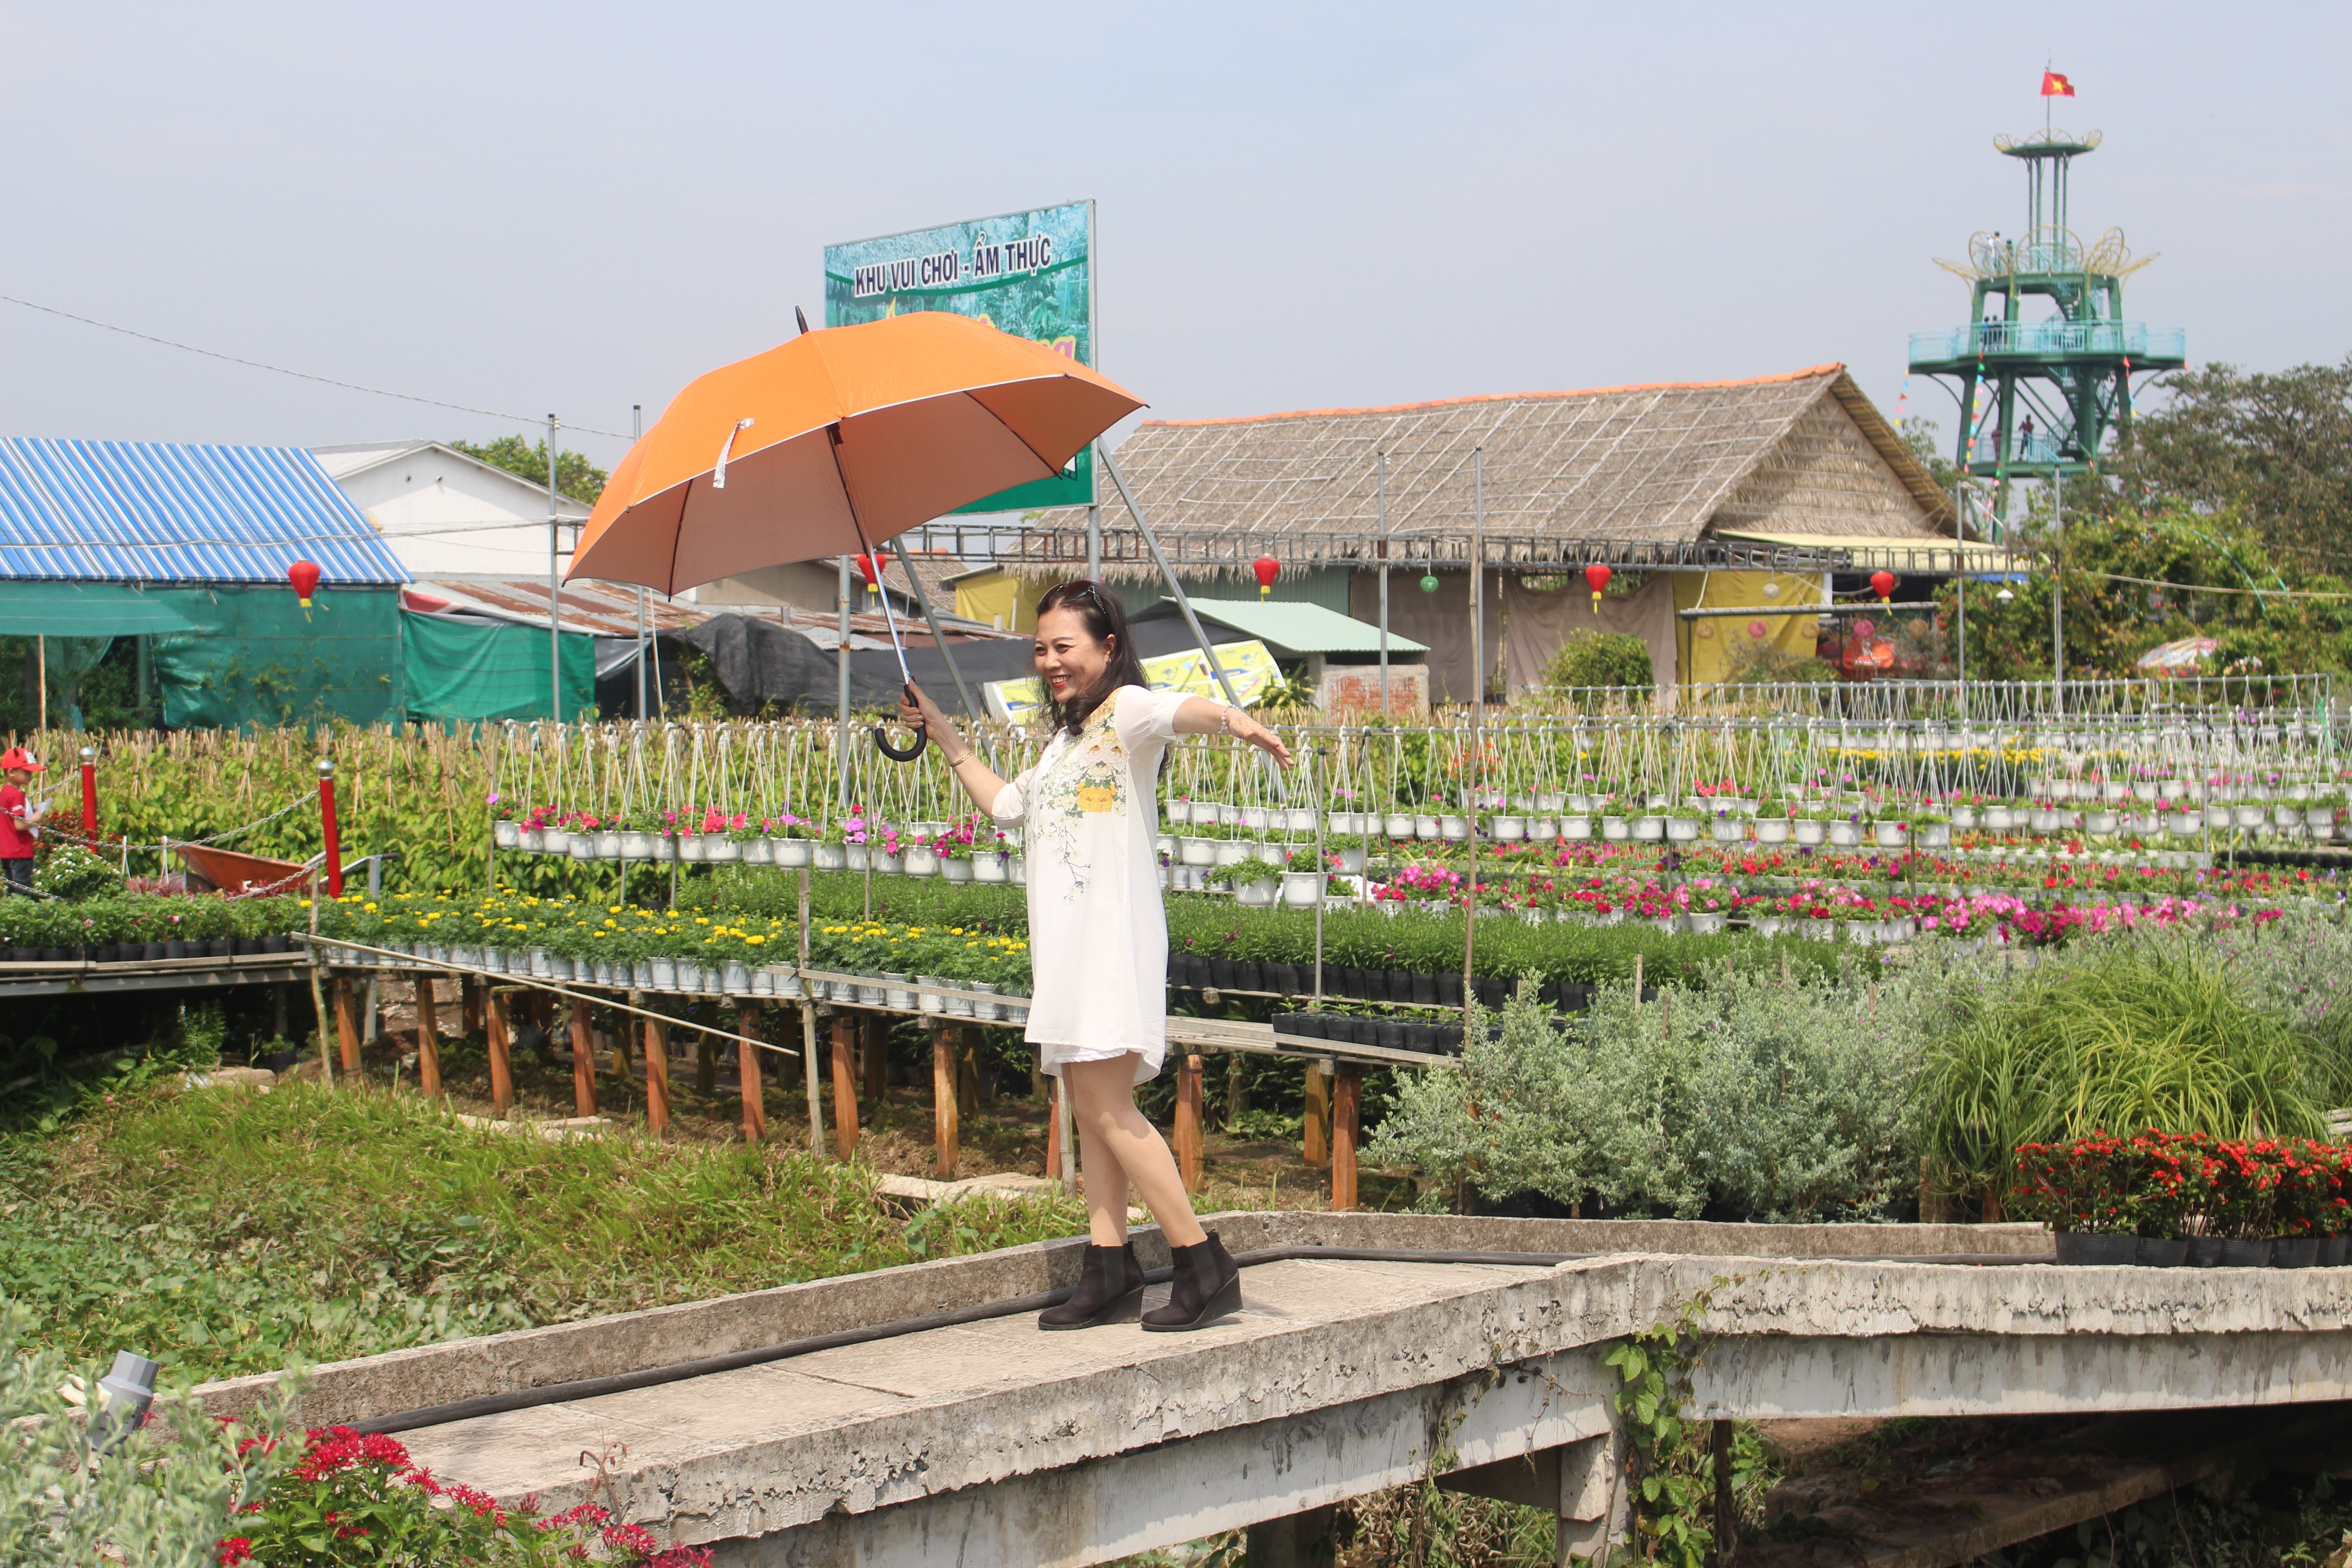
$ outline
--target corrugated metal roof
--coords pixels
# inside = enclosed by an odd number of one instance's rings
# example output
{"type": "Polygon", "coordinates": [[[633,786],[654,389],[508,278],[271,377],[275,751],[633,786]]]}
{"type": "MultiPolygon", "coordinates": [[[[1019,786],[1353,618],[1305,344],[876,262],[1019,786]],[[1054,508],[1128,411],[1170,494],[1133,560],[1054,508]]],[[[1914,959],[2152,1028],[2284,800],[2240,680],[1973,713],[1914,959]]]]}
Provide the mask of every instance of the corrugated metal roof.
{"type": "MultiPolygon", "coordinates": [[[[1284,654],[1379,653],[1379,628],[1317,605],[1272,601],[1232,601],[1192,598],[1190,604],[1200,617],[1236,629],[1284,654]]],[[[1391,629],[1388,641],[1390,654],[1425,654],[1428,647],[1391,629]]],[[[1166,599],[1146,614],[1154,618],[1180,614],[1172,599],[1166,599]]]]}
{"type": "Polygon", "coordinates": [[[207,584],[283,583],[288,566],[300,558],[314,562],[331,585],[388,585],[407,583],[410,574],[310,453],[300,448],[10,438],[0,440],[0,579],[207,584]]]}
{"type": "MultiPolygon", "coordinates": [[[[403,595],[404,607],[425,613],[465,612],[545,626],[548,616],[548,584],[544,579],[451,575],[421,579],[403,595]]],[[[798,607],[698,603],[647,590],[647,619],[660,632],[684,631],[719,615],[743,615],[802,632],[830,649],[838,638],[838,614],[798,607]]],[[[562,584],[561,628],[604,637],[631,637],[635,633],[636,590],[633,585],[587,578],[562,584]]],[[[880,612],[857,611],[851,617],[853,650],[891,647],[887,627],[880,612]]],[[[1028,641],[1024,633],[1018,637],[942,614],[942,626],[954,637],[1028,641]]],[[[913,646],[927,646],[930,638],[921,619],[900,615],[898,633],[913,646]]]]}

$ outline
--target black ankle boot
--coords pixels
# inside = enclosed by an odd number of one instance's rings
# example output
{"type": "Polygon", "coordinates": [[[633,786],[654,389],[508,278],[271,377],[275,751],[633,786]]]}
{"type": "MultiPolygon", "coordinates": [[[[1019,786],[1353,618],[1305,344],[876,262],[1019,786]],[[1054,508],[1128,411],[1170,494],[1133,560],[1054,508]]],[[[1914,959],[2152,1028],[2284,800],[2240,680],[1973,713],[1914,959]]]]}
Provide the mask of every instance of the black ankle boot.
{"type": "Polygon", "coordinates": [[[1038,1326],[1045,1331],[1076,1330],[1118,1319],[1139,1305],[1146,1276],[1130,1243],[1112,1248],[1090,1244],[1086,1249],[1076,1290],[1067,1300],[1039,1314],[1038,1326]]]}
{"type": "Polygon", "coordinates": [[[1168,1304],[1143,1313],[1140,1325],[1149,1331],[1181,1331],[1202,1328],[1220,1317],[1242,1307],[1238,1267],[1223,1247],[1216,1234],[1211,1231],[1201,1244],[1171,1248],[1175,1270],[1168,1304]]]}

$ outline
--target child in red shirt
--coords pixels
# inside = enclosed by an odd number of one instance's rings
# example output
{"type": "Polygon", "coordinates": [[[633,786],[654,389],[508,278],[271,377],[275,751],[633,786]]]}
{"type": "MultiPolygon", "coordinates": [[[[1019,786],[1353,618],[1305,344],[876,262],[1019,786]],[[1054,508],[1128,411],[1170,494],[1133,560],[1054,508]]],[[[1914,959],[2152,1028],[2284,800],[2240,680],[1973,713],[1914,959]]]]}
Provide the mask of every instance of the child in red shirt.
{"type": "Polygon", "coordinates": [[[5,873],[5,892],[32,893],[35,846],[33,827],[39,815],[30,805],[25,791],[34,773],[45,771],[42,763],[23,747],[12,747],[0,755],[0,771],[7,781],[0,786],[0,873],[5,873]]]}

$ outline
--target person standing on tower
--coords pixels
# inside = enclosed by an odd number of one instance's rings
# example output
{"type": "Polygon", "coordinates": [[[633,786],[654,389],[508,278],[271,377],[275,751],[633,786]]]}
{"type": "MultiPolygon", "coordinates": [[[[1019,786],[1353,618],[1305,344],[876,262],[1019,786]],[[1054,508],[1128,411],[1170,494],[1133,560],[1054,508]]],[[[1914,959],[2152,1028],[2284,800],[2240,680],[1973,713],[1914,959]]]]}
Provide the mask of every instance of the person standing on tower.
{"type": "Polygon", "coordinates": [[[1242,711],[1196,696],[1149,689],[1118,600],[1100,584],[1074,580],[1049,590],[1037,604],[1033,657],[1054,733],[1035,765],[1009,782],[989,771],[938,705],[909,682],[899,720],[940,742],[966,794],[1001,826],[1024,829],[1034,991],[1025,1038],[1038,1048],[1043,1071],[1060,1077],[1077,1130],[1091,1235],[1076,1294],[1038,1319],[1043,1330],[1073,1330],[1116,1320],[1140,1302],[1145,1274],[1126,1235],[1129,1191],[1140,1194],[1171,1245],[1176,1270],[1168,1304],[1140,1314],[1147,1331],[1195,1330],[1241,1306],[1237,1265],[1194,1215],[1170,1147],[1133,1104],[1133,1087],[1157,1075],[1165,1052],[1167,937],[1156,861],[1156,780],[1165,750],[1179,735],[1223,733],[1259,748],[1287,767],[1291,752],[1272,731],[1242,711]]]}

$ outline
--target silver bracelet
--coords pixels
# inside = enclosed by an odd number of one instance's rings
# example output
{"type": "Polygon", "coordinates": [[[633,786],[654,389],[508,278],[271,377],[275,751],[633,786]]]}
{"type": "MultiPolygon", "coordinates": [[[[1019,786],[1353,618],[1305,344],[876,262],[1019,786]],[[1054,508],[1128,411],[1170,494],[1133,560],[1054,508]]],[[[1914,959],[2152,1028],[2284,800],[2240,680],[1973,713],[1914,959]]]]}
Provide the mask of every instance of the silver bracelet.
{"type": "Polygon", "coordinates": [[[1230,705],[1221,705],[1221,728],[1223,733],[1232,736],[1231,721],[1234,710],[1230,705]]]}

